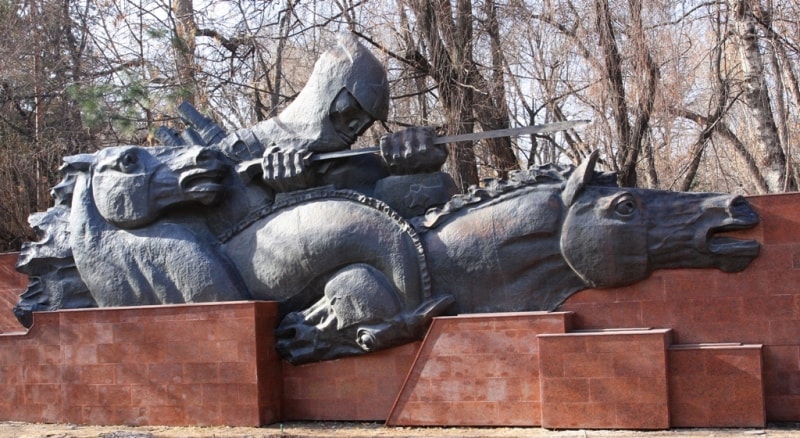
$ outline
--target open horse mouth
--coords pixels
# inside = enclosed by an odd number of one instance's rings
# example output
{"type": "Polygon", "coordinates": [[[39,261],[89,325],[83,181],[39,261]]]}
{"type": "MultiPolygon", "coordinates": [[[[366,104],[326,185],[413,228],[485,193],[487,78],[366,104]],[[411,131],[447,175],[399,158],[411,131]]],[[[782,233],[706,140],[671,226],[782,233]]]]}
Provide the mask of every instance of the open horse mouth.
{"type": "Polygon", "coordinates": [[[179,181],[181,191],[192,199],[207,205],[216,202],[220,194],[224,191],[225,187],[221,182],[225,175],[221,168],[197,168],[182,172],[179,181]]]}
{"type": "Polygon", "coordinates": [[[760,243],[754,240],[747,240],[739,239],[725,235],[718,235],[721,233],[749,228],[751,227],[720,227],[710,231],[707,241],[708,249],[711,253],[722,256],[757,256],[760,249],[760,243]]]}
{"type": "Polygon", "coordinates": [[[760,246],[759,241],[748,239],[740,239],[730,235],[728,233],[752,228],[760,222],[758,216],[743,197],[738,197],[730,203],[728,210],[730,216],[723,225],[709,228],[706,239],[708,251],[714,255],[719,257],[720,269],[727,272],[741,271],[754,258],[759,254],[760,246]]]}

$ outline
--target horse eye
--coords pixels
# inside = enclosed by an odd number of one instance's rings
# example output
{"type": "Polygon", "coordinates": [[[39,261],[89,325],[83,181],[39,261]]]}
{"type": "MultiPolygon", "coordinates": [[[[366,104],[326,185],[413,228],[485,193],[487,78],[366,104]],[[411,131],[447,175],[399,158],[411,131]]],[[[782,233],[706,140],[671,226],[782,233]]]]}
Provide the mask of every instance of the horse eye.
{"type": "Polygon", "coordinates": [[[124,172],[130,172],[136,169],[138,162],[138,156],[132,151],[127,151],[120,159],[119,164],[120,162],[120,170],[124,172]]]}
{"type": "Polygon", "coordinates": [[[615,211],[619,214],[625,216],[629,216],[633,214],[636,210],[636,204],[633,199],[628,198],[624,198],[617,203],[615,207],[615,211]]]}

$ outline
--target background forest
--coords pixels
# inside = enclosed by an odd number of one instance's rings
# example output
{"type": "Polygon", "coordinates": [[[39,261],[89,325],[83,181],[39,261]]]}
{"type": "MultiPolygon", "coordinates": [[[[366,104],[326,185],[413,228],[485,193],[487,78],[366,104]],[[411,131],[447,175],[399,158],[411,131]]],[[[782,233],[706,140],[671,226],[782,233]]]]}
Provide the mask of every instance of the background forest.
{"type": "Polygon", "coordinates": [[[182,128],[175,107],[185,99],[229,130],[250,125],[280,112],[299,92],[320,53],[332,45],[338,32],[353,32],[385,63],[391,80],[392,104],[388,123],[375,125],[357,144],[375,145],[382,134],[410,125],[433,125],[443,135],[578,119],[592,119],[586,128],[551,135],[486,141],[479,144],[452,146],[447,169],[462,187],[533,164],[580,162],[591,150],[600,149],[603,169],[616,171],[621,185],[677,190],[712,191],[752,194],[797,190],[800,128],[800,2],[796,0],[501,0],[322,0],[0,0],[0,250],[17,250],[22,241],[35,239],[26,222],[30,212],[47,210],[62,157],[115,144],[154,144],[153,132],[161,125],[182,128]]]}

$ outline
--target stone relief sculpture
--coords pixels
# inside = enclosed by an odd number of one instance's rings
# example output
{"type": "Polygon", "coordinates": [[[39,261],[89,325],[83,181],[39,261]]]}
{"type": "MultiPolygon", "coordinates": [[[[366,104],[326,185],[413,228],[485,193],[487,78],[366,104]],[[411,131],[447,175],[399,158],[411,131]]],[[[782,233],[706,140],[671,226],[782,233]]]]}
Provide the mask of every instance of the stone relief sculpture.
{"type": "Polygon", "coordinates": [[[303,92],[279,117],[229,135],[212,124],[182,133],[162,132],[166,147],[119,146],[65,159],[63,182],[54,188],[55,207],[30,217],[40,239],[24,247],[17,267],[32,279],[15,310],[22,324],[31,325],[31,311],[65,308],[121,306],[237,300],[278,300],[282,319],[276,330],[278,351],[290,362],[297,364],[374,351],[421,338],[434,316],[445,314],[556,309],[569,295],[588,287],[615,287],[643,280],[655,269],[685,267],[716,268],[728,272],[741,271],[759,252],[758,242],[723,237],[720,232],[753,227],[759,218],[741,196],[616,188],[613,175],[595,171],[596,152],[577,168],[552,165],[532,168],[457,195],[450,179],[438,169],[446,158],[445,150],[432,144],[432,130],[416,128],[391,135],[381,140],[381,156],[366,155],[314,162],[312,154],[347,149],[374,119],[386,118],[388,99],[385,73],[372,55],[351,38],[343,37],[332,51],[322,57],[303,92]]]}

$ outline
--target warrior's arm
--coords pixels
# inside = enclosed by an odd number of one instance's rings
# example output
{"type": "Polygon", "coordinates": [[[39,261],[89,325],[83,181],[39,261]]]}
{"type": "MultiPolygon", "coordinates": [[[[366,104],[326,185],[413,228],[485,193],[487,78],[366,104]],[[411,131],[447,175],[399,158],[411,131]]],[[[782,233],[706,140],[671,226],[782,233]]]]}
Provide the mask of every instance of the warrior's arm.
{"type": "MultiPolygon", "coordinates": [[[[280,192],[303,189],[314,186],[321,170],[327,167],[324,160],[315,159],[315,155],[301,142],[280,142],[284,144],[268,146],[261,157],[243,161],[238,167],[239,173],[253,179],[258,175],[274,190],[280,192]]],[[[434,129],[427,127],[413,127],[386,135],[381,139],[380,152],[384,165],[389,173],[398,175],[433,172],[439,170],[447,157],[446,145],[434,144],[435,134],[434,129]]],[[[347,166],[349,172],[361,172],[367,170],[352,166],[347,166]]]]}

